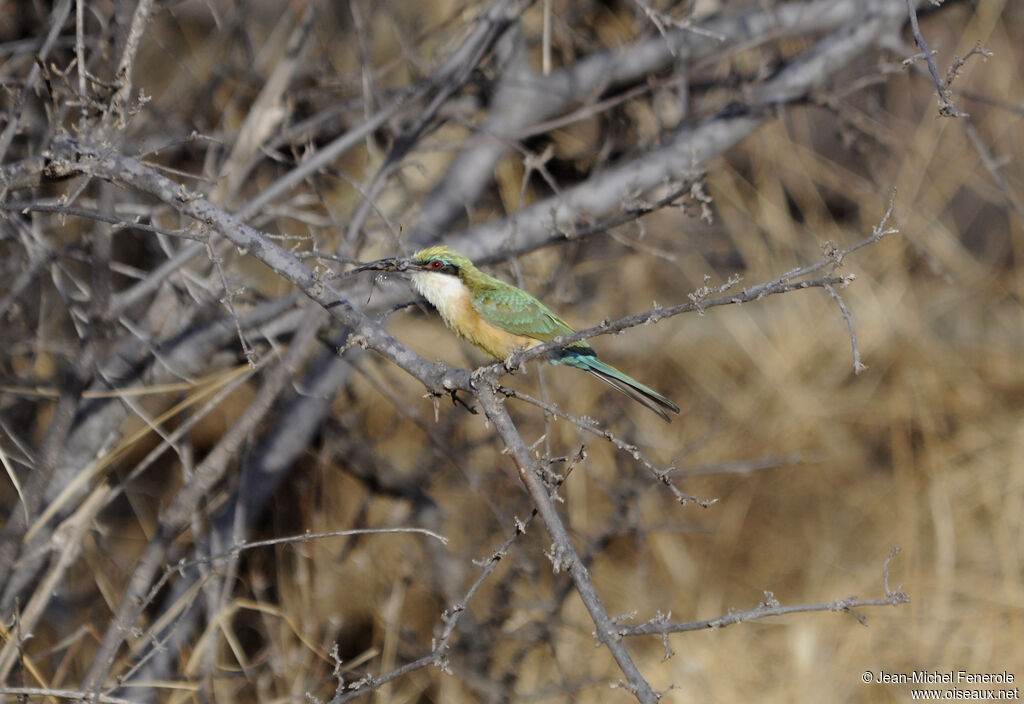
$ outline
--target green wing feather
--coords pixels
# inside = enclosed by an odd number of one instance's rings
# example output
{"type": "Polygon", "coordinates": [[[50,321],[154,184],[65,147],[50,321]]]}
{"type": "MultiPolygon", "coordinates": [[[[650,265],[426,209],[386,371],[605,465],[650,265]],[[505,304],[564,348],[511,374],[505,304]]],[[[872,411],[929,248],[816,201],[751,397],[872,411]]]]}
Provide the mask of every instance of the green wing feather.
{"type": "Polygon", "coordinates": [[[572,334],[574,330],[538,300],[526,292],[500,281],[495,280],[498,285],[489,286],[478,291],[472,298],[472,305],[475,311],[491,324],[512,333],[542,341],[546,341],[561,335],[572,334]]]}
{"type": "MultiPolygon", "coordinates": [[[[471,300],[473,309],[490,323],[508,332],[546,342],[558,336],[574,333],[574,329],[562,320],[537,299],[524,291],[489,276],[488,285],[478,287],[471,300]]],[[[666,410],[676,413],[680,412],[679,407],[664,396],[613,367],[597,359],[594,351],[587,343],[580,341],[569,345],[559,353],[554,354],[549,361],[555,364],[565,364],[588,372],[655,412],[666,422],[671,422],[666,410]]]]}

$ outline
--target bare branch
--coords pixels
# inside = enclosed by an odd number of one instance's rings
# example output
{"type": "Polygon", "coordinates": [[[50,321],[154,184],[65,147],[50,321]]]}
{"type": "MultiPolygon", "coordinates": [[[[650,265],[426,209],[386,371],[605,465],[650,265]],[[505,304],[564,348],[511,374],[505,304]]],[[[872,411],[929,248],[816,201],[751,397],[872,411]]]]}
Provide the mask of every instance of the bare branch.
{"type": "Polygon", "coordinates": [[[924,58],[938,94],[938,108],[940,116],[959,117],[965,116],[955,108],[947,83],[940,76],[932,54],[920,30],[916,9],[916,2],[912,0],[907,0],[907,7],[912,31],[915,41],[922,52],[919,58],[924,58]]]}
{"type": "Polygon", "coordinates": [[[109,112],[104,116],[108,123],[106,129],[123,130],[127,123],[127,113],[133,85],[132,80],[132,73],[135,63],[136,55],[153,7],[153,0],[140,0],[136,6],[130,27],[117,68],[114,79],[117,89],[111,101],[109,112]]]}
{"type": "Polygon", "coordinates": [[[425,383],[432,392],[443,393],[456,389],[468,390],[468,373],[459,373],[432,365],[395,340],[379,325],[360,312],[339,293],[321,280],[294,255],[260,233],[203,198],[134,159],[95,149],[66,138],[54,143],[52,160],[48,166],[48,172],[55,177],[82,172],[128,185],[150,194],[202,223],[209,225],[244,251],[252,254],[299,288],[305,294],[325,308],[334,318],[358,331],[357,342],[378,351],[425,383]]]}
{"type": "Polygon", "coordinates": [[[642,704],[656,704],[659,698],[639,670],[621,641],[615,625],[605,609],[584,565],[581,561],[546,489],[539,478],[539,470],[523,440],[495,392],[485,385],[477,390],[477,397],[488,419],[509,449],[522,481],[526,487],[552,540],[550,559],[555,573],[565,568],[572,577],[575,587],[595,624],[597,640],[608,648],[628,681],[629,690],[642,704]]]}
{"type": "Polygon", "coordinates": [[[659,467],[644,456],[637,445],[627,442],[610,431],[603,429],[595,422],[587,418],[578,418],[560,409],[556,405],[544,402],[529,395],[500,385],[497,390],[505,396],[524,401],[544,410],[550,414],[568,420],[581,429],[609,441],[619,450],[630,456],[651,473],[653,477],[671,491],[675,499],[683,506],[691,502],[705,508],[717,503],[718,499],[703,499],[682,492],[671,480],[671,475],[675,472],[673,467],[663,468],[659,467]]]}
{"type": "Polygon", "coordinates": [[[896,547],[885,560],[883,575],[885,598],[861,600],[853,596],[827,603],[781,606],[770,591],[765,592],[765,600],[754,609],[739,611],[731,610],[728,614],[708,620],[682,623],[673,623],[660,616],[645,624],[621,627],[618,632],[622,636],[653,635],[721,628],[739,623],[795,613],[830,611],[847,613],[855,618],[863,625],[867,625],[865,619],[854,609],[878,606],[898,606],[910,602],[910,596],[899,590],[891,591],[888,582],[890,562],[899,551],[896,547]]]}
{"type": "MultiPolygon", "coordinates": [[[[684,59],[693,64],[716,54],[750,48],[767,40],[833,31],[852,21],[874,27],[880,13],[891,13],[900,6],[891,0],[844,2],[822,0],[787,4],[712,17],[708,21],[671,30],[665,36],[594,54],[543,76],[533,74],[520,46],[515,50],[501,76],[492,108],[477,132],[484,138],[459,152],[444,177],[424,200],[418,221],[408,237],[415,246],[436,240],[477,199],[491,180],[495,165],[509,149],[508,142],[534,133],[547,120],[581,104],[587,104],[604,91],[637,83],[646,85],[649,77],[684,59]]],[[[555,230],[568,230],[573,218],[549,217],[562,203],[553,199],[515,216],[515,221],[474,228],[456,240],[454,246],[474,259],[497,249],[497,245],[514,227],[517,247],[534,241],[555,230]]],[[[701,166],[750,132],[736,124],[730,136],[720,136],[715,129],[698,125],[678,147],[684,167],[669,170],[672,176],[701,166]]],[[[618,195],[594,194],[575,210],[596,218],[611,211],[624,199],[618,195]]],[[[641,185],[625,170],[617,175],[622,188],[645,190],[661,181],[665,174],[655,173],[641,185]]],[[[780,104],[781,98],[762,101],[780,104]]],[[[840,58],[833,65],[842,65],[840,58]]]]}
{"type": "Polygon", "coordinates": [[[645,312],[628,316],[612,321],[605,321],[598,325],[567,335],[560,336],[535,347],[516,352],[503,362],[492,365],[489,369],[500,374],[520,368],[525,363],[574,342],[600,335],[616,333],[628,328],[655,322],[689,312],[701,312],[718,306],[739,304],[759,300],[767,296],[814,288],[823,288],[829,285],[846,286],[855,279],[854,275],[830,276],[819,279],[791,281],[796,272],[791,272],[777,279],[742,290],[737,294],[704,298],[699,296],[693,301],[662,308],[658,307],[645,312]]]}
{"type": "Polygon", "coordinates": [[[94,701],[100,704],[138,704],[133,700],[101,694],[94,697],[83,690],[64,689],[40,687],[16,687],[0,686],[0,694],[9,695],[15,697],[31,697],[38,696],[64,699],[76,701],[87,700],[94,701]]]}

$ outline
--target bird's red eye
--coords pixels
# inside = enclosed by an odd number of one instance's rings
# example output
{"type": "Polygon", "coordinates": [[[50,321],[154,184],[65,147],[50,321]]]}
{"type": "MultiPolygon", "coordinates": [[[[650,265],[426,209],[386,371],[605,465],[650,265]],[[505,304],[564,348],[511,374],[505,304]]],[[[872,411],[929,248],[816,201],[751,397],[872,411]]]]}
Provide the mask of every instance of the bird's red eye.
{"type": "Polygon", "coordinates": [[[443,268],[444,264],[441,260],[432,260],[429,265],[432,269],[437,270],[443,268]]]}

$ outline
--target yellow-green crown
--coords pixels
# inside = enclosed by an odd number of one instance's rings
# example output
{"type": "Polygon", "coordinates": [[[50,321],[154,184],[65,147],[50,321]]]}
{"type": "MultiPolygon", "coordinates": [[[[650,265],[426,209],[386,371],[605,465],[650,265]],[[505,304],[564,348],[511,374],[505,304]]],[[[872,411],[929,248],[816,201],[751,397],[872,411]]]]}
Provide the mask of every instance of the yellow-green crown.
{"type": "Polygon", "coordinates": [[[411,256],[411,260],[419,264],[425,265],[432,261],[440,261],[446,266],[452,266],[460,270],[469,269],[474,268],[472,262],[466,257],[445,246],[434,246],[418,251],[411,256]]]}

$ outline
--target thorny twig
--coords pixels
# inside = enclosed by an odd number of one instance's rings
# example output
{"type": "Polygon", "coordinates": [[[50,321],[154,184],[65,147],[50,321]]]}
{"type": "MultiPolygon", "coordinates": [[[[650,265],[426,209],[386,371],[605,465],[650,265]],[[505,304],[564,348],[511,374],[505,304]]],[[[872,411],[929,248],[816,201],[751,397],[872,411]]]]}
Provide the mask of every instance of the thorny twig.
{"type": "Polygon", "coordinates": [[[909,63],[919,58],[924,58],[938,95],[938,111],[940,116],[949,117],[968,118],[968,114],[962,112],[955,106],[952,95],[951,86],[967,59],[975,55],[979,55],[986,59],[991,56],[991,52],[979,45],[975,45],[964,57],[955,57],[946,74],[945,78],[941,77],[933,57],[933,53],[929,48],[919,26],[915,0],[906,0],[912,33],[916,42],[922,53],[907,60],[903,63],[909,63]]]}
{"type": "Polygon", "coordinates": [[[727,614],[712,619],[690,622],[670,622],[666,616],[660,613],[648,623],[619,627],[620,636],[663,635],[697,630],[716,629],[736,624],[770,617],[796,613],[830,611],[847,613],[857,619],[862,625],[866,625],[865,618],[854,610],[858,608],[880,606],[896,606],[910,602],[910,597],[901,590],[890,591],[888,580],[890,563],[899,552],[899,548],[894,548],[885,561],[883,569],[883,582],[885,597],[877,599],[859,599],[853,596],[826,603],[783,606],[777,601],[771,591],[765,591],[765,599],[754,609],[739,611],[730,610],[727,614]]]}
{"type": "Polygon", "coordinates": [[[490,366],[488,371],[478,370],[476,376],[490,376],[516,370],[525,363],[574,342],[605,334],[616,333],[629,328],[658,321],[684,313],[705,311],[710,308],[756,301],[770,295],[805,289],[845,286],[853,282],[856,278],[852,273],[841,276],[830,275],[842,264],[846,256],[900,230],[888,226],[894,206],[894,195],[881,221],[874,227],[870,236],[841,251],[827,252],[825,257],[816,263],[789,271],[774,279],[746,288],[735,294],[713,296],[712,293],[723,293],[739,282],[738,278],[732,279],[715,289],[705,287],[692,294],[690,302],[664,307],[659,307],[612,321],[605,321],[598,325],[567,335],[560,336],[535,347],[513,353],[508,359],[490,366]],[[824,269],[830,274],[818,279],[803,278],[824,269]]]}
{"type": "Polygon", "coordinates": [[[718,499],[704,499],[684,493],[671,481],[671,475],[674,471],[674,467],[661,468],[644,456],[637,446],[624,440],[608,430],[602,428],[595,422],[587,418],[576,417],[562,410],[558,406],[542,401],[522,392],[503,386],[498,386],[498,391],[507,397],[521,400],[544,410],[548,413],[566,419],[583,430],[606,440],[631,457],[651,473],[653,477],[671,491],[677,501],[684,506],[691,502],[705,508],[717,503],[718,499]]]}

